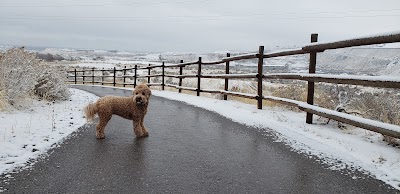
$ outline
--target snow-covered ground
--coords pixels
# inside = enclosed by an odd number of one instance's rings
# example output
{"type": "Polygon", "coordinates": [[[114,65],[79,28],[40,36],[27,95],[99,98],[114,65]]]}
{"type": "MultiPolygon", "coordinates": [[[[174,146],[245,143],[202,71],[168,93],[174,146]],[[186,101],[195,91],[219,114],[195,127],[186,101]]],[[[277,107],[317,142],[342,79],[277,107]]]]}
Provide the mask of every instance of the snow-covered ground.
{"type": "Polygon", "coordinates": [[[14,168],[28,167],[27,163],[32,163],[32,160],[42,155],[51,148],[58,145],[61,141],[73,132],[86,123],[86,121],[82,114],[82,110],[85,104],[98,98],[97,96],[77,89],[70,88],[71,96],[69,100],[53,103],[45,101],[39,101],[33,100],[30,108],[22,111],[12,110],[8,112],[0,112],[0,174],[11,172],[14,168]]]}
{"type": "MultiPolygon", "coordinates": [[[[295,112],[276,107],[269,107],[259,110],[255,106],[234,101],[225,101],[167,91],[159,91],[153,90],[153,95],[183,102],[218,113],[236,122],[255,127],[265,131],[265,135],[274,134],[276,141],[287,143],[294,151],[317,157],[319,161],[329,166],[333,170],[358,170],[366,173],[400,190],[400,149],[388,145],[382,141],[381,135],[361,129],[355,128],[344,130],[338,128],[337,123],[332,121],[328,125],[324,119],[316,119],[316,124],[311,125],[305,124],[305,112],[295,112]]],[[[0,131],[0,146],[5,149],[0,149],[0,173],[6,173],[17,167],[24,167],[29,160],[38,157],[54,146],[86,122],[82,115],[82,107],[90,101],[94,101],[97,97],[91,94],[71,88],[72,95],[69,101],[49,105],[44,102],[34,102],[34,106],[27,111],[15,111],[11,113],[0,113],[0,123],[2,127],[0,131]]],[[[354,175],[354,179],[361,178],[354,175]]]]}

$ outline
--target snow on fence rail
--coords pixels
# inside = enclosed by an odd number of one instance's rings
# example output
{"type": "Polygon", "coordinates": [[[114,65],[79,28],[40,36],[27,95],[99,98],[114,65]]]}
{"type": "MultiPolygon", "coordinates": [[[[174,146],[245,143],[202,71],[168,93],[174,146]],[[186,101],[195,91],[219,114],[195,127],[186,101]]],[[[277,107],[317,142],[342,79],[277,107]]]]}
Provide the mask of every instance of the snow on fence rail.
{"type": "Polygon", "coordinates": [[[400,88],[400,78],[395,77],[375,76],[351,76],[324,74],[315,74],[316,70],[316,61],[317,53],[330,49],[334,49],[366,45],[400,42],[400,32],[353,39],[326,43],[317,43],[318,34],[311,34],[311,41],[312,43],[301,48],[268,53],[264,53],[264,47],[260,45],[258,53],[254,53],[231,57],[229,52],[226,57],[219,61],[203,62],[200,56],[198,61],[183,63],[183,61],[177,64],[170,65],[160,64],[162,65],[137,66],[130,68],[105,70],[92,68],[93,69],[68,71],[68,78],[75,78],[69,82],[78,83],[107,84],[118,85],[130,85],[137,86],[137,78],[147,78],[147,84],[150,86],[161,86],[164,91],[165,86],[178,89],[179,93],[183,90],[195,91],[199,97],[201,92],[210,93],[218,93],[223,95],[226,101],[228,96],[236,96],[257,100],[257,109],[262,109],[262,101],[265,100],[297,107],[301,110],[307,112],[306,123],[312,124],[312,119],[314,114],[338,121],[400,139],[400,126],[380,122],[350,115],[319,107],[314,105],[314,83],[319,82],[355,85],[384,88],[400,88]],[[288,99],[262,95],[262,81],[266,79],[287,79],[308,81],[307,103],[288,99]],[[310,53],[309,74],[297,73],[263,74],[263,59],[310,53]],[[258,84],[257,94],[251,94],[228,91],[229,79],[256,79],[258,84]],[[247,59],[258,59],[257,73],[243,74],[229,74],[229,62],[234,61],[244,60],[247,59]],[[225,79],[225,85],[224,90],[205,89],[201,87],[201,78],[225,79]],[[215,65],[218,64],[225,64],[226,68],[225,74],[202,74],[202,65],[215,65]],[[186,78],[197,78],[197,88],[182,86],[182,79],[186,78]],[[197,74],[183,74],[183,67],[197,65],[197,74]],[[179,68],[179,75],[175,75],[165,74],[165,68],[179,68]],[[165,83],[165,77],[174,78],[179,79],[178,85],[168,84],[165,83]],[[151,77],[161,77],[161,83],[150,83],[151,77]],[[151,74],[151,69],[161,68],[161,74],[151,74]],[[147,75],[138,75],[138,70],[147,70],[147,75]],[[113,82],[105,82],[104,78],[112,78],[113,82]],[[126,82],[126,78],[132,79],[134,83],[126,82]],[[102,75],[95,75],[95,72],[100,72],[102,75]],[[132,71],[132,74],[127,75],[127,71],[132,71]],[[104,75],[105,72],[110,75],[104,75]],[[99,78],[96,82],[95,78],[99,78]]]}

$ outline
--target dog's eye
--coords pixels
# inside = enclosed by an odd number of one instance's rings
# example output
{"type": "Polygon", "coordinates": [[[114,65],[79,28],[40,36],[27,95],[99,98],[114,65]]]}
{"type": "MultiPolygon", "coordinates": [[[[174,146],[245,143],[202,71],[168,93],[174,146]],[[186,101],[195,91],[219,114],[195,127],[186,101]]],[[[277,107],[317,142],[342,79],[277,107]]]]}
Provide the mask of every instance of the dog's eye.
{"type": "Polygon", "coordinates": [[[142,95],[145,95],[145,93],[142,93],[142,95]]]}

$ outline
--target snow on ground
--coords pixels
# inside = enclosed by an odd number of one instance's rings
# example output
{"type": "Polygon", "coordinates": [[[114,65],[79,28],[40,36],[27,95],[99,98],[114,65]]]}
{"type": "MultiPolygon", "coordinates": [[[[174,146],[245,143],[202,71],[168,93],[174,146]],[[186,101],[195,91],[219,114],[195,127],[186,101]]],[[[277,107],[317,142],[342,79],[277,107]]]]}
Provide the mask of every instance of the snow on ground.
{"type": "Polygon", "coordinates": [[[11,172],[14,168],[23,168],[34,159],[42,155],[51,148],[58,145],[65,138],[84,124],[86,123],[82,110],[85,104],[98,98],[98,97],[90,93],[75,89],[70,88],[71,96],[69,100],[53,103],[45,101],[33,101],[31,108],[21,111],[13,110],[7,113],[0,111],[0,174],[11,172]]]}
{"type": "MultiPolygon", "coordinates": [[[[381,135],[361,129],[353,128],[342,130],[337,127],[337,121],[326,124],[326,120],[322,121],[315,115],[315,124],[309,125],[305,123],[305,112],[295,112],[276,107],[266,107],[259,111],[256,106],[233,101],[226,101],[177,93],[168,91],[159,91],[153,90],[154,95],[186,103],[218,113],[236,122],[261,129],[265,135],[273,134],[277,142],[283,142],[291,147],[295,151],[309,155],[318,157],[321,162],[328,165],[331,170],[358,170],[370,175],[400,190],[400,149],[388,145],[382,141],[381,135]]],[[[28,111],[11,113],[0,113],[0,123],[2,127],[0,131],[0,146],[5,149],[0,149],[0,173],[7,172],[16,167],[21,167],[30,159],[37,157],[56,144],[64,138],[85,123],[82,113],[82,108],[87,102],[96,100],[95,96],[79,90],[71,89],[72,94],[71,101],[56,103],[53,114],[53,105],[48,106],[45,102],[35,102],[33,108],[28,111]]],[[[354,179],[360,178],[353,175],[354,179]]]]}

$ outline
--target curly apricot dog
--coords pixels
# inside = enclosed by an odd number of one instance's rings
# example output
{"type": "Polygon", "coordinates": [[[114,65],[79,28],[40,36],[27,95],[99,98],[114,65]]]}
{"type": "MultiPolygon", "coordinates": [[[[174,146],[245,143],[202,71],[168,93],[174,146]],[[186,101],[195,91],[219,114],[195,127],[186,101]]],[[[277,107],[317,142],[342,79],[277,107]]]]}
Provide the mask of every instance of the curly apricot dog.
{"type": "Polygon", "coordinates": [[[98,114],[99,122],[96,127],[96,138],[101,139],[105,138],[104,130],[108,122],[111,118],[113,114],[118,115],[126,119],[133,120],[133,127],[134,132],[137,137],[147,137],[148,135],[147,129],[144,126],[143,121],[146,114],[150,96],[151,96],[151,91],[147,85],[141,84],[136,87],[133,91],[133,96],[126,97],[112,96],[106,96],[101,98],[97,100],[97,102],[88,104],[84,109],[85,115],[88,121],[92,121],[96,113],[98,114]]]}

